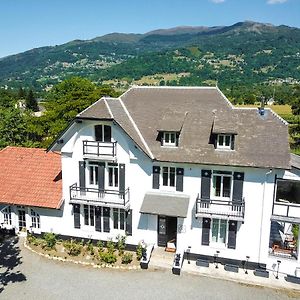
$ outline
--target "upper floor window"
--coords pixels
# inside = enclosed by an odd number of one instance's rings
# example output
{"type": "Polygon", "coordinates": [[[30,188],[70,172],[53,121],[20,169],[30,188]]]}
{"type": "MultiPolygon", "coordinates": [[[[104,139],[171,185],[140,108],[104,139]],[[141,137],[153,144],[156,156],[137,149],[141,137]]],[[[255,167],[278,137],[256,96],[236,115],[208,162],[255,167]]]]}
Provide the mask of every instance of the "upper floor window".
{"type": "Polygon", "coordinates": [[[89,165],[89,184],[92,185],[98,185],[98,166],[96,165],[89,165]]]}
{"type": "Polygon", "coordinates": [[[95,140],[101,142],[111,142],[111,126],[107,125],[95,125],[95,140]]]}
{"type": "Polygon", "coordinates": [[[175,167],[163,167],[163,186],[175,187],[176,169],[175,167]]]}
{"type": "Polygon", "coordinates": [[[213,183],[212,188],[212,193],[213,197],[222,198],[230,198],[231,196],[232,178],[232,174],[231,172],[223,171],[215,171],[214,170],[212,179],[213,183]]]}
{"type": "Polygon", "coordinates": [[[177,146],[178,144],[178,136],[177,132],[163,132],[163,136],[162,145],[165,146],[177,146]]]}
{"type": "Polygon", "coordinates": [[[232,135],[226,134],[218,134],[217,139],[217,149],[232,149],[232,139],[233,141],[232,135]]]}
{"type": "Polygon", "coordinates": [[[119,183],[119,169],[117,164],[108,164],[108,183],[109,187],[118,187],[119,183]]]}

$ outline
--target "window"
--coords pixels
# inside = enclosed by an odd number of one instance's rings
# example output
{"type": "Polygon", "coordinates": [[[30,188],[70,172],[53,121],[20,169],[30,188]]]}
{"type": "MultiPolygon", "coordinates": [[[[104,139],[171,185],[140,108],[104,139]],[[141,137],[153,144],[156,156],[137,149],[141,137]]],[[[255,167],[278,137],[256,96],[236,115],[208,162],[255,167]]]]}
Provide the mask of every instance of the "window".
{"type": "Polygon", "coordinates": [[[95,214],[95,207],[93,206],[88,205],[84,205],[84,225],[89,226],[94,226],[95,224],[94,220],[95,214]]]}
{"type": "Polygon", "coordinates": [[[118,165],[116,164],[108,164],[108,181],[109,187],[118,187],[119,183],[119,174],[118,165]]]}
{"type": "Polygon", "coordinates": [[[89,183],[92,185],[98,185],[98,166],[94,165],[90,165],[89,168],[89,183]]]}
{"type": "Polygon", "coordinates": [[[163,146],[177,146],[177,133],[175,132],[164,132],[163,135],[163,146]]]}
{"type": "Polygon", "coordinates": [[[212,237],[212,242],[223,244],[227,243],[226,242],[227,232],[227,220],[215,219],[213,219],[212,222],[212,229],[211,233],[212,237]]]}
{"type": "Polygon", "coordinates": [[[231,149],[232,139],[232,135],[219,134],[217,138],[217,148],[220,149],[231,149]]]}
{"type": "Polygon", "coordinates": [[[35,228],[40,228],[40,215],[33,210],[31,208],[31,215],[32,227],[35,228]]]}
{"type": "Polygon", "coordinates": [[[125,210],[123,209],[114,208],[113,211],[113,223],[114,229],[120,230],[124,230],[125,228],[125,210]]]}
{"type": "Polygon", "coordinates": [[[166,186],[175,187],[176,168],[174,167],[163,167],[163,186],[166,186]]]}
{"type": "Polygon", "coordinates": [[[212,190],[212,194],[214,197],[225,198],[231,198],[232,175],[232,173],[231,172],[221,171],[214,171],[212,180],[213,180],[212,190]]]}
{"type": "Polygon", "coordinates": [[[95,128],[95,140],[101,142],[111,142],[111,126],[107,125],[96,125],[95,128]]]}
{"type": "Polygon", "coordinates": [[[11,225],[12,225],[11,207],[9,206],[7,207],[2,211],[4,216],[4,224],[11,225]]]}

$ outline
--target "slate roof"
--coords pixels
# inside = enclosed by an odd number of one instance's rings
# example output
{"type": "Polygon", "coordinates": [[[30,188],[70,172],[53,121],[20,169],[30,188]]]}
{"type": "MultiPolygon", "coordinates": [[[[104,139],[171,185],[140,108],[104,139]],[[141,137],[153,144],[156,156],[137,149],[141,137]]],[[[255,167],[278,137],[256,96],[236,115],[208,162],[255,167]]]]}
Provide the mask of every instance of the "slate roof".
{"type": "Polygon", "coordinates": [[[7,147],[0,151],[0,203],[48,208],[58,209],[61,205],[62,195],[61,162],[61,158],[59,154],[51,152],[47,153],[44,149],[15,147],[7,147]]]}
{"type": "Polygon", "coordinates": [[[295,168],[300,169],[300,156],[295,154],[291,153],[291,166],[295,168]]]}
{"type": "MultiPolygon", "coordinates": [[[[290,158],[287,123],[283,120],[270,109],[265,109],[265,115],[261,116],[256,109],[234,108],[217,87],[133,87],[117,99],[106,101],[108,107],[118,106],[117,113],[113,113],[113,117],[142,149],[154,160],[170,162],[241,166],[285,169],[290,168],[290,158]],[[235,151],[216,150],[210,138],[212,132],[219,133],[235,133],[235,151]],[[174,148],[168,147],[162,147],[158,138],[158,131],[163,130],[163,126],[166,131],[180,128],[179,146],[174,148]],[[123,119],[124,114],[127,118],[123,119]]],[[[107,117],[107,112],[100,109],[100,101],[83,112],[85,117],[95,116],[95,110],[99,119],[107,117]]]]}

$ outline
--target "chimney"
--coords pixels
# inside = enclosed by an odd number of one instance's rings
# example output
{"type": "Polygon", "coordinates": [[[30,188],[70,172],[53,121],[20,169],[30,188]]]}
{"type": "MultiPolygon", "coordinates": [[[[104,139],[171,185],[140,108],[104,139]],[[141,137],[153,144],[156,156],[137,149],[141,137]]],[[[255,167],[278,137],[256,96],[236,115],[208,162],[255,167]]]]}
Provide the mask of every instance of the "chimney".
{"type": "Polygon", "coordinates": [[[265,97],[262,96],[261,99],[261,104],[259,108],[259,112],[261,116],[264,116],[265,112],[265,97]]]}

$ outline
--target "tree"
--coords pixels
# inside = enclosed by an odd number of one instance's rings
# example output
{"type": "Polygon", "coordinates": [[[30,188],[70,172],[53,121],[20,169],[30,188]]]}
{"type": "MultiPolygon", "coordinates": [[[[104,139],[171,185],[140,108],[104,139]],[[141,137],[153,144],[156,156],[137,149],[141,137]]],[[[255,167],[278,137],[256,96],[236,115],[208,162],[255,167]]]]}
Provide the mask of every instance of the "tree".
{"type": "Polygon", "coordinates": [[[37,101],[32,90],[30,89],[26,97],[26,108],[35,112],[38,111],[38,106],[37,101]]]}
{"type": "Polygon", "coordinates": [[[21,99],[25,99],[26,98],[26,94],[23,88],[21,87],[20,86],[18,93],[18,98],[21,99]]]}

